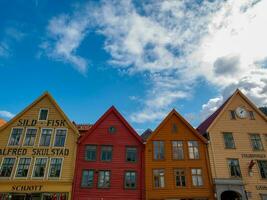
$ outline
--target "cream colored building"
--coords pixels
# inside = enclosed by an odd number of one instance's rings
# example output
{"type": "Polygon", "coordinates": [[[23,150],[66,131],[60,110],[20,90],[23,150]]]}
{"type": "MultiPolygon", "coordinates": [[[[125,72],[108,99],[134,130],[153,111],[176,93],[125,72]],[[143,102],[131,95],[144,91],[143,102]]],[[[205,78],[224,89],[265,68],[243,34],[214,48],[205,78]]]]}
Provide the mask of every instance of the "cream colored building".
{"type": "Polygon", "coordinates": [[[216,192],[217,199],[228,200],[247,200],[267,200],[267,118],[240,90],[236,90],[233,95],[229,97],[224,104],[198,127],[198,131],[203,135],[209,139],[208,151],[211,164],[211,169],[216,192]]]}

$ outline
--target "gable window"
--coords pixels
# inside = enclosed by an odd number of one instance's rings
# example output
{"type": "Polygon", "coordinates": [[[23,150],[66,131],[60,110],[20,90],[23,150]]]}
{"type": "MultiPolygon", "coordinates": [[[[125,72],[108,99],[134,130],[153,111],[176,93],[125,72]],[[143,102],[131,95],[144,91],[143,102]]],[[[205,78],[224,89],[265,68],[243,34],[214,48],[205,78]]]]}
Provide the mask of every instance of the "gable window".
{"type": "Polygon", "coordinates": [[[39,117],[38,120],[42,121],[46,121],[48,117],[48,109],[40,109],[39,113],[39,117]]]}
{"type": "Polygon", "coordinates": [[[254,112],[253,111],[249,111],[249,116],[250,120],[255,120],[254,112]]]}
{"type": "Polygon", "coordinates": [[[99,171],[98,180],[98,187],[101,188],[109,188],[110,186],[110,171],[99,171]]]}
{"type": "Polygon", "coordinates": [[[178,128],[176,124],[174,124],[176,123],[172,124],[172,133],[177,133],[178,132],[178,128]]]}
{"type": "Polygon", "coordinates": [[[50,167],[49,173],[49,177],[54,178],[59,178],[61,173],[62,160],[64,159],[60,158],[51,158],[50,167]]]}
{"type": "Polygon", "coordinates": [[[192,176],[192,180],[193,186],[197,186],[198,187],[203,186],[202,170],[198,168],[194,169],[191,169],[192,176]]]}
{"type": "Polygon", "coordinates": [[[236,120],[236,114],[234,110],[230,110],[229,113],[230,111],[230,119],[232,120],[236,120]]]}
{"type": "Polygon", "coordinates": [[[133,147],[127,147],[126,150],[126,161],[129,162],[136,162],[137,160],[137,148],[133,147]]]}
{"type": "Polygon", "coordinates": [[[47,158],[36,158],[35,165],[34,164],[33,174],[32,176],[36,178],[40,178],[44,177],[47,163],[47,158]]]}
{"type": "Polygon", "coordinates": [[[199,146],[197,141],[188,141],[189,157],[191,159],[199,159],[200,155],[199,157],[199,146]]]}
{"type": "Polygon", "coordinates": [[[2,161],[2,165],[0,169],[0,177],[10,177],[14,166],[15,160],[15,158],[4,158],[3,163],[2,161]]]}
{"type": "Polygon", "coordinates": [[[93,187],[94,175],[94,170],[83,170],[82,173],[82,179],[81,186],[84,187],[93,187]]]}
{"type": "Polygon", "coordinates": [[[19,161],[17,169],[16,177],[27,177],[28,174],[31,161],[31,158],[20,158],[19,161]]]}
{"type": "Polygon", "coordinates": [[[39,146],[50,146],[50,144],[52,133],[52,129],[47,129],[46,128],[42,129],[42,131],[40,141],[39,146]]]}
{"type": "Polygon", "coordinates": [[[20,140],[23,130],[23,128],[13,128],[11,134],[8,145],[11,146],[18,146],[20,142],[20,140]]]}
{"type": "Polygon", "coordinates": [[[136,188],[136,172],[132,171],[127,171],[129,172],[125,172],[125,181],[124,185],[126,189],[132,189],[136,188]]]}
{"type": "Polygon", "coordinates": [[[183,146],[183,142],[181,141],[172,141],[172,151],[173,159],[176,160],[180,160],[184,159],[183,146]]]}
{"type": "Polygon", "coordinates": [[[116,130],[115,126],[110,126],[108,130],[110,134],[111,133],[112,134],[116,133],[116,130]]]}
{"type": "Polygon", "coordinates": [[[174,172],[175,179],[175,183],[176,187],[185,187],[186,185],[186,179],[185,170],[183,169],[175,169],[174,172]]]}
{"type": "Polygon", "coordinates": [[[231,132],[224,132],[223,135],[224,140],[225,148],[230,149],[234,149],[235,147],[235,145],[233,135],[231,132]]]}
{"type": "Polygon", "coordinates": [[[228,159],[228,164],[230,172],[230,176],[233,177],[241,177],[241,172],[238,159],[228,159]]]}
{"type": "Polygon", "coordinates": [[[24,142],[24,146],[33,146],[35,141],[37,130],[38,129],[32,128],[28,128],[26,131],[25,139],[24,142]]]}
{"type": "Polygon", "coordinates": [[[164,141],[153,141],[154,158],[156,160],[163,160],[165,158],[164,145],[164,141]]]}
{"type": "Polygon", "coordinates": [[[64,147],[67,133],[67,130],[65,129],[56,129],[55,139],[54,144],[54,146],[59,147],[64,147]]]}
{"type": "Polygon", "coordinates": [[[95,161],[96,159],[96,152],[97,146],[95,145],[86,145],[85,156],[85,160],[90,161],[95,161]]]}
{"type": "Polygon", "coordinates": [[[261,176],[263,179],[267,179],[267,160],[258,160],[258,162],[257,160],[258,164],[261,176]]]}
{"type": "Polygon", "coordinates": [[[112,146],[102,146],[101,149],[101,161],[111,161],[112,159],[112,146]]]}
{"type": "Polygon", "coordinates": [[[262,146],[261,138],[259,134],[250,134],[250,138],[253,150],[263,150],[263,144],[262,146]]]}
{"type": "Polygon", "coordinates": [[[153,179],[154,187],[157,188],[164,188],[165,186],[165,173],[164,169],[154,169],[153,172],[153,179]]]}

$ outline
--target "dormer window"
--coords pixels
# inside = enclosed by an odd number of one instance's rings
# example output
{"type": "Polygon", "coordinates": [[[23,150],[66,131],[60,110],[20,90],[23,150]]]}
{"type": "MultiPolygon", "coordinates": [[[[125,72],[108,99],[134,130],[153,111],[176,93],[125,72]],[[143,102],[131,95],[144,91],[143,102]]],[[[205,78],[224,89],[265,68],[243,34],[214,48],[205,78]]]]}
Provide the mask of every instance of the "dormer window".
{"type": "Polygon", "coordinates": [[[48,117],[48,109],[40,109],[39,116],[38,120],[42,121],[46,121],[48,117]]]}
{"type": "Polygon", "coordinates": [[[116,128],[114,126],[110,126],[108,129],[108,132],[112,134],[116,133],[116,128]]]}

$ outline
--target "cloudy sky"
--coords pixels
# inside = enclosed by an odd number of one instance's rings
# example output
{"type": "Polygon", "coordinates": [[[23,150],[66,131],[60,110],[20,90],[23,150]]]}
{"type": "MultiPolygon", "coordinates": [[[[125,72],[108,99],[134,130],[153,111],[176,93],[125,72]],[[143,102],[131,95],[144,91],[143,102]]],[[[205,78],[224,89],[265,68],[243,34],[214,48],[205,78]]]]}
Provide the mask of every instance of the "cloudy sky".
{"type": "Polygon", "coordinates": [[[30,103],[45,91],[49,91],[72,120],[82,123],[94,123],[111,105],[115,105],[126,118],[140,133],[147,128],[154,128],[172,108],[176,109],[195,126],[196,126],[222,103],[235,89],[239,88],[255,102],[258,106],[267,105],[267,0],[214,0],[210,1],[194,0],[154,0],[140,1],[136,0],[70,1],[35,0],[29,1],[18,0],[11,3],[7,0],[2,0],[0,4],[0,77],[1,92],[0,99],[0,117],[8,120],[30,103]]]}

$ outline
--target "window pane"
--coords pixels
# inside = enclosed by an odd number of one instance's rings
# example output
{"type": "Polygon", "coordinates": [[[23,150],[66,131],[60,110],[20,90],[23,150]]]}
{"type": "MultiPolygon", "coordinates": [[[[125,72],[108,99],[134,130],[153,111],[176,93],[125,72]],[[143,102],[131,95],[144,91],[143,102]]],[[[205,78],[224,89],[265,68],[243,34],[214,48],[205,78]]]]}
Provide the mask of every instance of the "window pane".
{"type": "Polygon", "coordinates": [[[35,141],[37,130],[38,129],[28,128],[26,132],[26,134],[24,144],[26,146],[33,146],[35,141]]]}
{"type": "Polygon", "coordinates": [[[157,160],[163,160],[165,158],[164,145],[164,141],[153,141],[154,155],[154,159],[157,160]]]}
{"type": "Polygon", "coordinates": [[[250,134],[251,143],[252,143],[253,150],[263,150],[263,148],[260,135],[258,134],[250,134]]]}
{"type": "Polygon", "coordinates": [[[52,129],[42,129],[42,132],[40,142],[40,146],[49,146],[50,144],[52,132],[52,129]]]}
{"type": "Polygon", "coordinates": [[[34,170],[33,173],[33,177],[40,178],[40,177],[44,177],[45,173],[46,166],[47,160],[47,158],[37,158],[35,162],[34,170]]]}
{"type": "Polygon", "coordinates": [[[265,160],[261,160],[263,161],[258,161],[258,164],[260,172],[262,178],[266,179],[267,177],[267,161],[265,160]]]}
{"type": "Polygon", "coordinates": [[[196,141],[188,141],[189,154],[189,158],[192,159],[199,159],[199,151],[198,142],[196,141]]]}
{"type": "Polygon", "coordinates": [[[232,133],[228,132],[227,132],[223,133],[223,134],[225,146],[225,148],[232,148],[230,149],[235,148],[235,145],[232,133]]]}
{"type": "Polygon", "coordinates": [[[184,169],[175,169],[174,171],[175,179],[176,187],[182,187],[186,186],[186,182],[185,171],[184,169]]]}
{"type": "Polygon", "coordinates": [[[236,159],[229,159],[228,162],[228,164],[230,172],[230,176],[233,177],[241,177],[241,173],[239,163],[240,162],[236,159]]]}
{"type": "Polygon", "coordinates": [[[52,158],[50,164],[50,166],[49,177],[56,178],[60,177],[61,172],[62,158],[52,158]]]}
{"type": "Polygon", "coordinates": [[[11,146],[15,146],[19,145],[20,140],[22,133],[23,129],[21,128],[13,128],[12,131],[9,142],[10,147],[11,146]]]}
{"type": "Polygon", "coordinates": [[[41,109],[40,112],[39,116],[39,120],[47,120],[48,114],[48,109],[41,109]]]}
{"type": "Polygon", "coordinates": [[[137,158],[137,149],[133,147],[127,147],[126,150],[126,161],[131,162],[136,162],[137,158]]]}
{"type": "Polygon", "coordinates": [[[125,188],[136,188],[136,172],[125,172],[125,188]]]}
{"type": "Polygon", "coordinates": [[[85,159],[88,161],[95,161],[96,159],[96,148],[98,148],[94,145],[88,145],[86,146],[85,159]]]}
{"type": "Polygon", "coordinates": [[[172,147],[173,159],[177,159],[179,160],[184,159],[183,146],[183,142],[181,141],[172,141],[172,147]]]}
{"type": "Polygon", "coordinates": [[[196,187],[203,186],[202,170],[197,168],[195,169],[191,169],[192,176],[192,180],[193,186],[198,186],[196,187]]]}
{"type": "Polygon", "coordinates": [[[93,186],[94,172],[93,170],[83,170],[82,175],[82,186],[85,187],[91,187],[93,186]]]}
{"type": "Polygon", "coordinates": [[[15,160],[15,158],[4,158],[2,165],[0,169],[0,177],[10,177],[14,166],[15,160]]]}
{"type": "Polygon", "coordinates": [[[157,170],[153,170],[153,171],[154,187],[157,188],[164,188],[165,186],[165,181],[164,179],[165,173],[163,169],[155,169],[157,170]]]}
{"type": "Polygon", "coordinates": [[[236,115],[234,110],[230,110],[230,116],[232,120],[235,120],[236,119],[236,115]]]}
{"type": "Polygon", "coordinates": [[[249,115],[251,120],[255,120],[254,113],[253,111],[249,111],[249,115]]]}
{"type": "Polygon", "coordinates": [[[56,131],[56,135],[55,139],[54,146],[60,147],[64,147],[65,143],[66,136],[67,132],[67,130],[61,129],[57,129],[56,131]]]}
{"type": "Polygon", "coordinates": [[[111,161],[112,159],[112,146],[102,146],[101,149],[101,160],[104,161],[111,161]]]}
{"type": "Polygon", "coordinates": [[[110,187],[110,171],[99,171],[98,180],[98,187],[101,188],[106,188],[110,187]]]}
{"type": "Polygon", "coordinates": [[[31,158],[20,158],[19,161],[17,169],[16,177],[27,177],[29,169],[29,167],[31,162],[31,158]]]}

